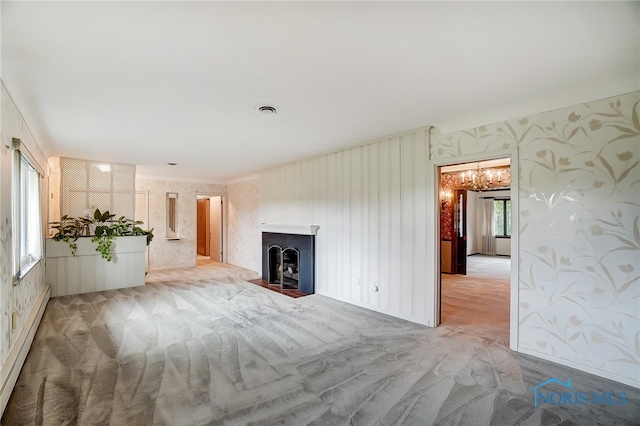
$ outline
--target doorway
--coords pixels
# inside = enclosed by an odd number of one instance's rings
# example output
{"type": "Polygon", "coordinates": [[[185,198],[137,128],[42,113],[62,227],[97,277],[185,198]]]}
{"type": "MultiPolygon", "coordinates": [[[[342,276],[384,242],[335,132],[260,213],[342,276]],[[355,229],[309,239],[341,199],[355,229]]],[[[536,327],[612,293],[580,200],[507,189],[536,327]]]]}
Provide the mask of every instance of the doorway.
{"type": "Polygon", "coordinates": [[[196,241],[196,251],[198,259],[206,259],[217,262],[223,262],[223,200],[222,196],[213,196],[197,195],[196,241]]]}
{"type": "Polygon", "coordinates": [[[510,245],[511,213],[503,207],[512,205],[505,202],[511,195],[511,170],[509,158],[441,166],[439,170],[440,220],[439,321],[441,325],[455,327],[508,346],[510,341],[511,272],[510,245]],[[501,225],[497,227],[497,215],[501,215],[501,225]],[[500,208],[493,209],[494,204],[500,208]]]}

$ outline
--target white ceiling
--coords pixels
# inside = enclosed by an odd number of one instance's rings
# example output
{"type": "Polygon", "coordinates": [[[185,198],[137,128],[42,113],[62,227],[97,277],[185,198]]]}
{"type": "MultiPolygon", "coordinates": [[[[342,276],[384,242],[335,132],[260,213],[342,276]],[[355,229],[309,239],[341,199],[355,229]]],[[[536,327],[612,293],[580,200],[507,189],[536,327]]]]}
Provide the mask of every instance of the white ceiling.
{"type": "Polygon", "coordinates": [[[297,2],[2,2],[2,79],[47,154],[137,164],[139,175],[224,183],[273,166],[363,143],[380,137],[432,124],[447,132],[630,92],[640,89],[639,2],[500,2],[492,3],[476,2],[297,2]],[[264,102],[278,107],[277,115],[260,115],[254,108],[264,102]]]}

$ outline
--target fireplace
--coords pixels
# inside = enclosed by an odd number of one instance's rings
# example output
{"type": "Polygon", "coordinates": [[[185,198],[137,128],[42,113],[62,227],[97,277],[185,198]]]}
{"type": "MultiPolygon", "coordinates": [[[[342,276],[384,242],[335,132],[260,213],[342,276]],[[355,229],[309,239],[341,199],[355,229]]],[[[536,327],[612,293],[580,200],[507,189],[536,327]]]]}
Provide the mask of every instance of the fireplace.
{"type": "Polygon", "coordinates": [[[298,249],[291,247],[284,248],[276,244],[268,246],[267,256],[268,268],[268,284],[273,284],[278,285],[283,289],[299,289],[300,253],[298,249]]]}
{"type": "Polygon", "coordinates": [[[268,225],[262,224],[263,231],[274,231],[272,232],[262,232],[262,279],[267,281],[269,285],[277,286],[284,290],[290,289],[299,291],[308,294],[313,294],[315,289],[314,279],[315,275],[315,232],[318,227],[300,226],[268,225]]]}

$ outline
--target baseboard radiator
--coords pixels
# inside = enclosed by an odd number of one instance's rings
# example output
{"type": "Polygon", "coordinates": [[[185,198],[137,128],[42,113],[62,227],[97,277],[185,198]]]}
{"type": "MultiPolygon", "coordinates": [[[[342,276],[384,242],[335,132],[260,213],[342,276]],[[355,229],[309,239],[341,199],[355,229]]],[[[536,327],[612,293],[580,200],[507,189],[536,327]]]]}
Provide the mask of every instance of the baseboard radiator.
{"type": "Polygon", "coordinates": [[[39,295],[10,353],[5,363],[0,370],[0,418],[5,409],[17,380],[18,376],[25,361],[39,324],[41,320],[50,297],[50,290],[49,286],[45,286],[39,295]]]}

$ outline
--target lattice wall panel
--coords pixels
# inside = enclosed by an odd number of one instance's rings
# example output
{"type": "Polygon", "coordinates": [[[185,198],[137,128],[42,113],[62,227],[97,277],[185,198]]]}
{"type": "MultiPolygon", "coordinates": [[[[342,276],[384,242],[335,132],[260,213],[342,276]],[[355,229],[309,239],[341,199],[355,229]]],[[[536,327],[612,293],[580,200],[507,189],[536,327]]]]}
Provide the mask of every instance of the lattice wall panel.
{"type": "Polygon", "coordinates": [[[96,208],[102,211],[107,210],[119,217],[124,216],[133,218],[135,211],[135,165],[117,164],[66,158],[61,158],[61,215],[80,216],[92,215],[96,208]]]}

